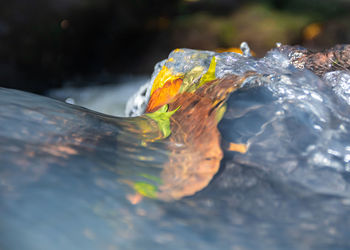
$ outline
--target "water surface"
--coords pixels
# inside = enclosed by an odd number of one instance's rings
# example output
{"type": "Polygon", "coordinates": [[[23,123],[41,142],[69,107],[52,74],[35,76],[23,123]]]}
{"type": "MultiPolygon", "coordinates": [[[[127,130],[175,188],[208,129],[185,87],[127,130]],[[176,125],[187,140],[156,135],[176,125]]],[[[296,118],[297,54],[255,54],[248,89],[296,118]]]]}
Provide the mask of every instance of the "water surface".
{"type": "Polygon", "coordinates": [[[230,95],[225,114],[218,126],[221,136],[223,155],[219,171],[207,187],[194,195],[171,201],[164,201],[154,198],[145,198],[135,205],[130,198],[135,192],[131,183],[146,182],[160,185],[149,176],[159,176],[170,156],[169,139],[151,140],[159,136],[159,129],[156,123],[145,116],[136,118],[116,118],[47,98],[13,90],[0,89],[0,245],[0,249],[109,249],[350,249],[350,197],[349,193],[350,173],[350,131],[347,72],[339,72],[322,79],[308,71],[295,69],[282,54],[274,51],[259,60],[230,53],[218,54],[216,77],[222,77],[232,74],[244,75],[246,71],[255,71],[245,81],[242,87],[230,95]],[[247,145],[247,153],[241,153],[229,150],[231,143],[247,145]]]}

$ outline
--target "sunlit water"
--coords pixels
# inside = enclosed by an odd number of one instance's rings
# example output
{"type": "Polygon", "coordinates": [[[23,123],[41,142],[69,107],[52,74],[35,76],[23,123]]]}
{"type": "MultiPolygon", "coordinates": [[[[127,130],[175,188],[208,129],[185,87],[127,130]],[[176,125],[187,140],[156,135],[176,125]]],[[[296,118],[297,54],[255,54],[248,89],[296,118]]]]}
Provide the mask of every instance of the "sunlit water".
{"type": "Polygon", "coordinates": [[[167,139],[150,143],[147,139],[157,137],[158,127],[145,117],[133,118],[116,118],[43,97],[7,89],[0,89],[0,249],[109,249],[333,249],[350,249],[350,141],[349,72],[328,73],[323,80],[308,71],[300,71],[292,67],[284,56],[277,52],[272,52],[260,60],[229,53],[218,54],[217,78],[229,74],[243,74],[247,71],[258,72],[246,80],[244,86],[232,93],[227,103],[227,110],[219,125],[224,153],[220,171],[206,188],[192,196],[169,202],[146,198],[134,206],[127,197],[134,192],[128,182],[142,180],[145,175],[157,176],[168,159],[167,139]],[[245,143],[249,150],[244,154],[227,150],[226,144],[231,143],[245,143]],[[140,123],[146,123],[147,130],[140,130],[140,123]]]}

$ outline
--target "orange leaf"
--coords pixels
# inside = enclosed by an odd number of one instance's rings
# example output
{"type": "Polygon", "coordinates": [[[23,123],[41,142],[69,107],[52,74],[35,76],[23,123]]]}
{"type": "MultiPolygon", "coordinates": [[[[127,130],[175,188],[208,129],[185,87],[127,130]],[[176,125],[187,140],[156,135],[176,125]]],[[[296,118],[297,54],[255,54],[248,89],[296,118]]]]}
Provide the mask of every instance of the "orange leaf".
{"type": "Polygon", "coordinates": [[[180,77],[176,79],[171,79],[165,82],[165,83],[162,87],[157,89],[152,93],[146,109],[146,112],[153,112],[157,110],[157,109],[165,104],[169,103],[173,97],[177,94],[183,81],[180,77]]]}
{"type": "Polygon", "coordinates": [[[247,146],[244,144],[240,144],[230,143],[228,149],[230,151],[234,151],[244,154],[247,152],[247,146]]]}
{"type": "MultiPolygon", "coordinates": [[[[154,92],[154,91],[158,89],[163,87],[169,80],[173,80],[181,77],[181,74],[173,74],[172,70],[168,68],[165,64],[157,75],[153,83],[153,85],[151,91],[151,96],[154,92]]],[[[170,57],[168,60],[168,61],[172,61],[170,57]]]]}

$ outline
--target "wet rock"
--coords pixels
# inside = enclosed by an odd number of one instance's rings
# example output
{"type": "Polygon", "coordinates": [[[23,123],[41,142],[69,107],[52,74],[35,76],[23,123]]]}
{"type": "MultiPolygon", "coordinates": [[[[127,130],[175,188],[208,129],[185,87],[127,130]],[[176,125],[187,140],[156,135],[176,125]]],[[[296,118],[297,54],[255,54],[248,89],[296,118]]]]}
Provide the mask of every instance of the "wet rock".
{"type": "Polygon", "coordinates": [[[342,70],[349,70],[350,66],[350,45],[338,45],[334,47],[324,51],[316,52],[310,51],[304,48],[289,46],[281,46],[277,49],[279,50],[286,55],[287,55],[293,65],[297,68],[302,69],[306,68],[312,71],[317,75],[322,76],[326,73],[331,71],[342,70]]]}

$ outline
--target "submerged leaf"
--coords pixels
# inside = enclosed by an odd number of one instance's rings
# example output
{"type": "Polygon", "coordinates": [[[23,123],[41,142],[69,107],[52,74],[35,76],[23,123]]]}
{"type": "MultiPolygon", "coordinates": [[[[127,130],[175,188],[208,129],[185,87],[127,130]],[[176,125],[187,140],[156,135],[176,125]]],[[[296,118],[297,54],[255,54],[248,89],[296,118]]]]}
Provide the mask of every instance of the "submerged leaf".
{"type": "Polygon", "coordinates": [[[211,61],[210,65],[207,72],[203,75],[199,83],[198,87],[200,87],[207,82],[211,81],[216,79],[215,73],[216,65],[216,61],[215,56],[214,56],[211,61]]]}
{"type": "Polygon", "coordinates": [[[135,183],[134,183],[133,187],[135,191],[144,196],[150,198],[156,198],[157,196],[157,187],[154,185],[144,182],[137,182],[135,183]]]}
{"type": "Polygon", "coordinates": [[[226,103],[220,107],[216,112],[216,121],[219,123],[223,117],[226,111],[226,107],[227,107],[226,103]]]}
{"type": "Polygon", "coordinates": [[[170,82],[174,80],[182,77],[182,75],[180,74],[176,74],[174,75],[170,69],[164,65],[156,77],[153,83],[153,85],[151,91],[151,95],[158,89],[162,88],[169,80],[170,82]]]}
{"type": "Polygon", "coordinates": [[[202,66],[197,66],[192,69],[192,70],[185,74],[183,81],[183,85],[182,83],[179,93],[183,93],[184,91],[191,92],[195,91],[197,87],[196,87],[195,83],[200,79],[204,71],[204,67],[202,66]]]}
{"type": "Polygon", "coordinates": [[[179,90],[182,83],[183,82],[181,78],[174,78],[176,79],[171,79],[166,82],[162,87],[155,90],[151,95],[148,105],[147,104],[146,112],[152,112],[156,110],[161,106],[170,102],[173,97],[175,97],[179,90]]]}
{"type": "Polygon", "coordinates": [[[230,143],[227,149],[227,150],[232,151],[241,152],[239,153],[245,154],[247,151],[248,150],[247,145],[243,144],[230,143]]]}
{"type": "Polygon", "coordinates": [[[144,114],[157,122],[159,128],[163,135],[163,138],[167,138],[171,133],[170,122],[170,118],[180,107],[180,106],[174,110],[168,112],[168,105],[165,105],[160,108],[156,112],[144,114]]]}

